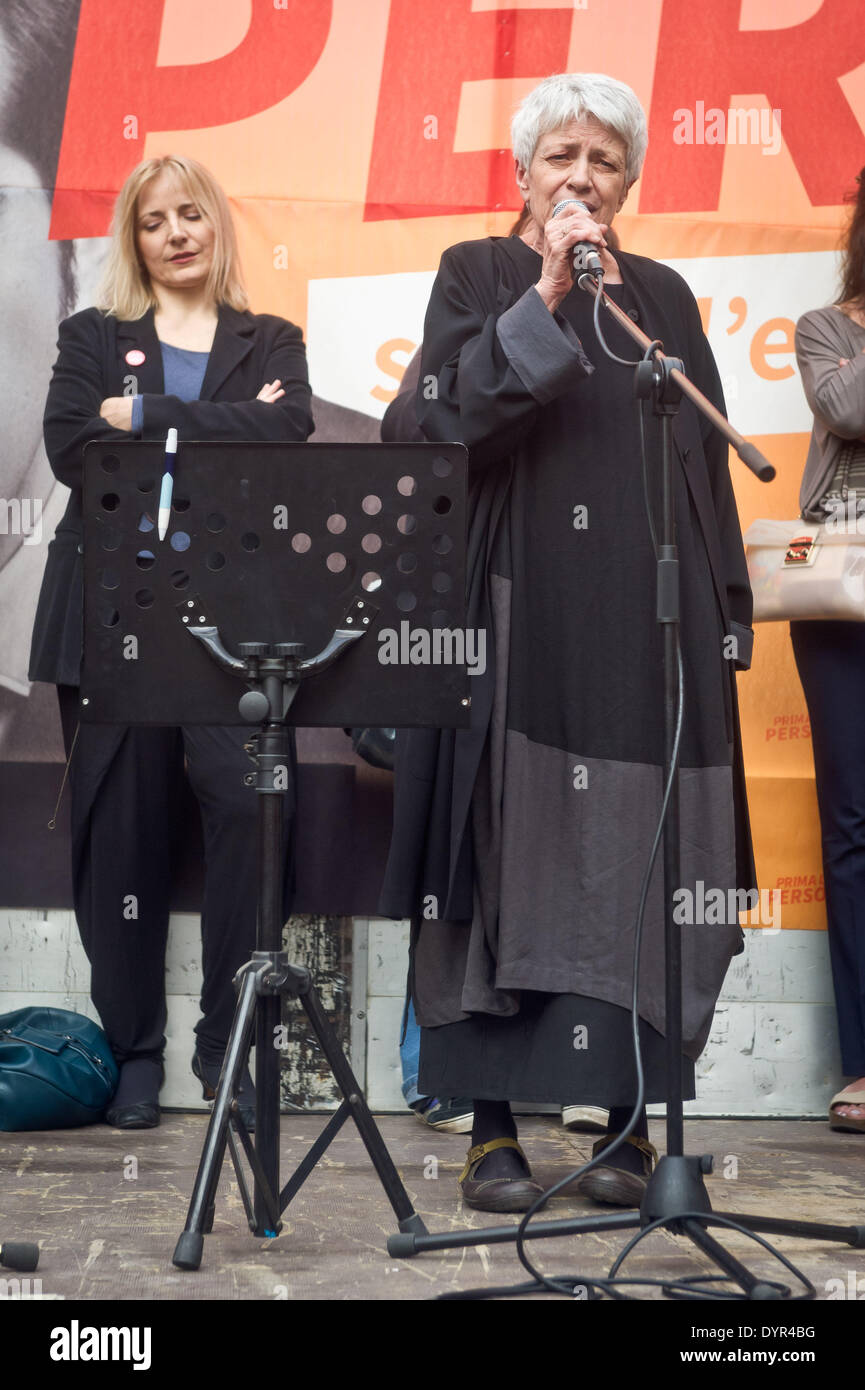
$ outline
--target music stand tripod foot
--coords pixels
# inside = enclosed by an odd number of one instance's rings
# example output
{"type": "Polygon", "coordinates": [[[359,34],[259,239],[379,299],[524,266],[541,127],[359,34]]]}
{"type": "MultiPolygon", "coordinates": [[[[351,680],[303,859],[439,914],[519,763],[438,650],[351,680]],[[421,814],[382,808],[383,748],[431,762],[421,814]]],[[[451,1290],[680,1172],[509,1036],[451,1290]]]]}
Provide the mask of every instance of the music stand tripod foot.
{"type": "Polygon", "coordinates": [[[240,990],[235,1017],[184,1229],[176,1245],[172,1261],[176,1267],[190,1270],[199,1268],[203,1252],[203,1237],[212,1226],[216,1189],[228,1143],[251,1232],[263,1238],[275,1238],[282,1228],[280,1217],[348,1118],[353,1118],[398,1221],[401,1233],[421,1236],[428,1233],[421,1217],[417,1215],[306,969],[290,965],[285,952],[256,952],[235,978],[240,990]],[[276,1135],[278,1139],[278,1056],[271,1042],[272,1058],[265,1058],[265,1070],[275,1067],[274,1077],[261,1077],[257,1064],[256,1123],[257,1144],[255,1148],[235,1102],[257,1017],[271,1000],[279,1006],[281,996],[299,998],[343,1096],[343,1101],[283,1189],[278,1192],[278,1149],[267,1142],[275,1128],[267,1122],[273,1118],[275,1098],[276,1135]],[[254,1176],[254,1197],[250,1192],[234,1136],[238,1135],[254,1176]],[[261,1140],[270,1151],[261,1152],[261,1140]]]}

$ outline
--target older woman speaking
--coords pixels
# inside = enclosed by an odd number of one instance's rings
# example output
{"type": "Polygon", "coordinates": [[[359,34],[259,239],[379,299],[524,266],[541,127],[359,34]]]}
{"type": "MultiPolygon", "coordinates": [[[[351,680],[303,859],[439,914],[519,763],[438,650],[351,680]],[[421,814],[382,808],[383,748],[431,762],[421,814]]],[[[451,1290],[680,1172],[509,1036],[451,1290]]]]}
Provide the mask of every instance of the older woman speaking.
{"type": "MultiPolygon", "coordinates": [[[[639,173],[647,145],[645,116],[631,88],[607,76],[577,74],[550,76],[524,100],[512,124],[516,179],[531,218],[520,235],[462,243],[445,252],[428,307],[417,407],[419,424],[429,440],[462,440],[470,453],[469,623],[487,628],[494,658],[473,682],[470,730],[405,732],[398,749],[395,824],[382,909],[412,918],[411,990],[422,1037],[418,1086],[423,1093],[474,1097],[472,1144],[460,1183],[467,1204],[494,1211],[525,1210],[539,1193],[517,1139],[509,1101],[578,1102],[610,1108],[609,1132],[596,1151],[624,1129],[637,1094],[630,1025],[631,965],[640,886],[660,812],[664,755],[662,636],[655,614],[655,561],[648,509],[658,514],[658,431],[648,427],[648,496],[641,479],[640,422],[629,371],[611,362],[594,342],[591,298],[573,285],[574,245],[588,241],[599,251],[609,295],[676,356],[705,393],[723,409],[719,378],[693,296],[679,274],[643,257],[609,250],[606,235],[639,173]]],[[[674,426],[685,706],[680,762],[682,887],[752,887],[753,867],[738,735],[734,666],[749,663],[751,600],[725,445],[685,400],[674,426]]],[[[743,938],[734,912],[707,926],[700,912],[684,929],[684,1094],[693,1096],[694,1061],[705,1044],[724,972],[743,938]]],[[[663,891],[657,866],[646,913],[638,995],[647,1100],[664,1099],[663,891]]],[[[584,1181],[592,1198],[627,1205],[639,1202],[654,1159],[644,1109],[628,1142],[584,1181]]],[[[631,339],[608,320],[607,340],[620,357],[634,357],[631,339]]]]}

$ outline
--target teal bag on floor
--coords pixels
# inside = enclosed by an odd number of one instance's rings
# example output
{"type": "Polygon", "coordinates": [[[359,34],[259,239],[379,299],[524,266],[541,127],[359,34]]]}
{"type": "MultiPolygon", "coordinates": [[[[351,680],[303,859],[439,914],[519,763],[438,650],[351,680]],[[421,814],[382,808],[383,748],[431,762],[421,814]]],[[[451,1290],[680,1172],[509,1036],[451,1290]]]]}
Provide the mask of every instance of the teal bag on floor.
{"type": "Polygon", "coordinates": [[[97,1024],[79,1013],[48,1007],[30,1007],[0,1016],[0,1131],[38,1130],[76,1127],[100,1121],[116,1089],[119,1073],[105,1034],[97,1024]]]}

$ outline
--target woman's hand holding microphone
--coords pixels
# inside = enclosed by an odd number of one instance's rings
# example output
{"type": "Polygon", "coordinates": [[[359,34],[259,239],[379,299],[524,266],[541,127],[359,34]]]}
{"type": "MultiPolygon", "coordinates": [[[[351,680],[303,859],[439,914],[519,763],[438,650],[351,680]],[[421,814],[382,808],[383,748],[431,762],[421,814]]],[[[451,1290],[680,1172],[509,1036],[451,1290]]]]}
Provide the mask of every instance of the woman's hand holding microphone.
{"type": "Polygon", "coordinates": [[[597,247],[606,277],[611,282],[619,282],[618,266],[608,250],[605,235],[609,229],[607,224],[595,222],[588,209],[574,201],[567,204],[557,216],[552,216],[544,226],[541,253],[543,260],[541,275],[535,287],[550,312],[554,312],[573,287],[574,279],[573,265],[574,249],[579,243],[590,243],[597,247]]]}

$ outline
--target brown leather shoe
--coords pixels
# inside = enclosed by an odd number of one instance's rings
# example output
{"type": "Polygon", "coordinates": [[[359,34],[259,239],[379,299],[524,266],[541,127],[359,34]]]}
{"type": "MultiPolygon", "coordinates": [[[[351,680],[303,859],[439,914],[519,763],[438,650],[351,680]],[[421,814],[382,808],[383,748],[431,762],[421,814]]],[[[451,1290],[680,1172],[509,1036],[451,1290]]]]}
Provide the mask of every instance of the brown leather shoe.
{"type": "Polygon", "coordinates": [[[531,1179],[531,1170],[519,1143],[513,1138],[498,1138],[469,1149],[466,1164],[459,1179],[459,1184],[466,1204],[477,1209],[494,1212],[520,1212],[528,1210],[542,1193],[543,1189],[531,1179]],[[497,1178],[477,1181],[473,1176],[483,1159],[495,1149],[510,1147],[517,1151],[525,1165],[527,1178],[497,1178]]]}
{"type": "MultiPolygon", "coordinates": [[[[589,1171],[579,1182],[578,1190],[599,1203],[630,1207],[639,1207],[658,1156],[657,1151],[648,1141],[634,1136],[628,1136],[626,1142],[641,1152],[645,1177],[613,1166],[602,1165],[589,1171]]],[[[618,1135],[608,1134],[593,1145],[592,1154],[593,1158],[611,1145],[618,1135]]]]}

